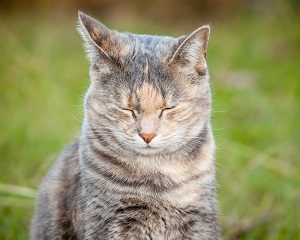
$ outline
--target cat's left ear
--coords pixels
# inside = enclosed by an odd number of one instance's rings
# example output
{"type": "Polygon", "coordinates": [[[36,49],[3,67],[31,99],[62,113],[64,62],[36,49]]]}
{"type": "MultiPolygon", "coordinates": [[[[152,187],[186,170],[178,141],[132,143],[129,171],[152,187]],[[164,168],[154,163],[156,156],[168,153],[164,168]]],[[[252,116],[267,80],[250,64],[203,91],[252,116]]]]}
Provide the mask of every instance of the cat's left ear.
{"type": "Polygon", "coordinates": [[[102,60],[111,61],[116,58],[117,54],[118,38],[118,32],[111,30],[104,25],[93,18],[79,11],[78,12],[79,24],[78,28],[80,33],[85,41],[88,53],[91,60],[100,58],[102,60]]]}
{"type": "Polygon", "coordinates": [[[208,24],[197,29],[189,35],[187,37],[179,38],[178,45],[170,60],[169,59],[169,64],[175,64],[179,65],[183,67],[194,68],[197,72],[201,72],[206,69],[206,52],[208,44],[210,33],[210,29],[208,24]]]}

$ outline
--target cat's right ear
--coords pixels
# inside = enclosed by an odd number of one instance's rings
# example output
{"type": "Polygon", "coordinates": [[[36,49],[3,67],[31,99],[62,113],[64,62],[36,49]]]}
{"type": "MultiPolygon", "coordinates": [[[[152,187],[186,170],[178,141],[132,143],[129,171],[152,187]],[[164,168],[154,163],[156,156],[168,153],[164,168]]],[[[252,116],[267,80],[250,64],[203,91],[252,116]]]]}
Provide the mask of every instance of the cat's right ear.
{"type": "Polygon", "coordinates": [[[169,62],[170,65],[174,64],[182,68],[195,69],[198,73],[205,74],[207,66],[206,63],[206,52],[208,44],[210,33],[210,29],[208,24],[197,29],[188,36],[179,38],[178,45],[169,62]]]}
{"type": "Polygon", "coordinates": [[[117,44],[112,41],[112,35],[116,34],[115,31],[110,30],[106,26],[99,22],[95,19],[89,16],[82,12],[78,11],[78,16],[79,22],[78,29],[85,42],[88,54],[91,61],[96,58],[99,58],[99,55],[108,60],[113,60],[114,56],[113,51],[113,45],[117,44]]]}

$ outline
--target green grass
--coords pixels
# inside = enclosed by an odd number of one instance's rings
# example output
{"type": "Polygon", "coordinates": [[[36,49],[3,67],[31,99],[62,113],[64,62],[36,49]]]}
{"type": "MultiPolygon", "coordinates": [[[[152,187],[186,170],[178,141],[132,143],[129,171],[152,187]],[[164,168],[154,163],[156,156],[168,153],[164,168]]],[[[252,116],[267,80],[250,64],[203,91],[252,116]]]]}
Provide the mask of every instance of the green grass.
{"type": "MultiPolygon", "coordinates": [[[[219,24],[214,24],[208,53],[214,102],[213,125],[218,148],[217,157],[219,216],[225,239],[297,239],[300,235],[300,182],[299,153],[300,133],[299,129],[300,111],[300,39],[299,20],[291,18],[261,17],[255,16],[219,24]]],[[[42,178],[59,152],[75,135],[79,130],[82,117],[82,98],[88,83],[88,66],[79,36],[75,30],[75,23],[69,20],[25,17],[8,16],[0,19],[0,213],[0,239],[27,239],[29,222],[33,211],[35,192],[42,178]]],[[[179,28],[173,31],[169,28],[146,22],[126,22],[111,20],[111,26],[124,30],[153,33],[170,34],[187,31],[179,28]]]]}

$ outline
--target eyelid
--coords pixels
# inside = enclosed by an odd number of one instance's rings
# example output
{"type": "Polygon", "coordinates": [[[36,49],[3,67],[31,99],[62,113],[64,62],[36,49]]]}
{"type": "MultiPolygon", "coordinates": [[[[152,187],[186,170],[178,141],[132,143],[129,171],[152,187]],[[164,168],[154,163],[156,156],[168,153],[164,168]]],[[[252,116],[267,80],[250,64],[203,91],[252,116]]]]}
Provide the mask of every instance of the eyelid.
{"type": "Polygon", "coordinates": [[[173,106],[169,107],[162,109],[162,111],[167,110],[169,110],[175,108],[177,106],[173,106]]]}
{"type": "Polygon", "coordinates": [[[121,110],[126,111],[130,111],[132,113],[133,117],[136,117],[135,111],[133,109],[125,108],[120,107],[121,110]]]}
{"type": "Polygon", "coordinates": [[[133,111],[133,109],[125,108],[120,107],[120,109],[127,111],[133,111]]]}
{"type": "Polygon", "coordinates": [[[173,106],[165,108],[162,109],[160,114],[159,117],[162,117],[163,112],[169,110],[173,109],[177,106],[173,106]]]}

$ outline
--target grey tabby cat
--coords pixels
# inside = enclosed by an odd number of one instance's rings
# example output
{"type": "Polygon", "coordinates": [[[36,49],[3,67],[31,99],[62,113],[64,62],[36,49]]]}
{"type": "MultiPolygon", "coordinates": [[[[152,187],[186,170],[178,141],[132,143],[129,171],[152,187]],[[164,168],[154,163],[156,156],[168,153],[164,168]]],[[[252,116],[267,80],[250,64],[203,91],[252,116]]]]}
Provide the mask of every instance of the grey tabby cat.
{"type": "Polygon", "coordinates": [[[206,52],[210,31],[208,26],[201,27],[188,36],[178,38],[122,33],[109,29],[91,17],[79,12],[79,26],[80,32],[85,41],[90,63],[90,74],[91,82],[84,101],[84,119],[80,135],[65,150],[45,179],[40,189],[40,194],[31,228],[31,239],[121,239],[144,240],[148,239],[161,240],[193,239],[202,240],[221,239],[216,219],[215,180],[214,151],[215,147],[210,125],[211,98],[206,61],[206,52]]]}

